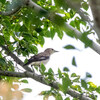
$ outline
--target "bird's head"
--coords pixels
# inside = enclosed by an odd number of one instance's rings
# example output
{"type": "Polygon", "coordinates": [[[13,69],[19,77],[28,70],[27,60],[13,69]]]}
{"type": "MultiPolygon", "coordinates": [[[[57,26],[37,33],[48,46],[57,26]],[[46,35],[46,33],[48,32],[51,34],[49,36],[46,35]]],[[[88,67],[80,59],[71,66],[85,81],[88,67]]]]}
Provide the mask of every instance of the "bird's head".
{"type": "Polygon", "coordinates": [[[46,52],[50,54],[50,55],[56,52],[59,52],[51,48],[48,48],[44,51],[46,52]]]}

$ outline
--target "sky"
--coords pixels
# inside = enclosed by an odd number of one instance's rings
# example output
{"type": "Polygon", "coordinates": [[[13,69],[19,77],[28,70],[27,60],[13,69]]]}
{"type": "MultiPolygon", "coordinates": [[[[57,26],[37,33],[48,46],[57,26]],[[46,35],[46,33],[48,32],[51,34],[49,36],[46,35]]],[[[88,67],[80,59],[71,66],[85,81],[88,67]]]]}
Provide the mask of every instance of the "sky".
{"type": "MultiPolygon", "coordinates": [[[[59,52],[52,55],[49,62],[46,65],[46,67],[47,69],[52,68],[56,74],[59,67],[62,71],[63,69],[63,67],[68,67],[70,69],[70,73],[74,72],[78,74],[79,75],[81,75],[81,78],[84,78],[87,71],[88,72],[93,76],[89,81],[90,81],[94,82],[97,86],[100,85],[100,79],[97,77],[100,76],[99,67],[100,67],[100,63],[99,58],[100,60],[100,54],[99,56],[96,52],[89,48],[84,48],[84,44],[79,40],[74,39],[69,37],[65,35],[64,36],[62,40],[60,40],[56,35],[53,40],[49,39],[50,38],[45,38],[45,43],[43,47],[38,46],[39,50],[39,52],[41,52],[45,50],[47,48],[52,48],[58,51],[59,51],[59,52]],[[65,46],[69,44],[71,44],[75,46],[78,50],[67,50],[63,48],[65,46]],[[74,55],[76,59],[77,67],[73,66],[72,65],[72,59],[74,55]]],[[[40,83],[35,81],[32,79],[27,79],[29,80],[29,84],[26,84],[25,87],[28,87],[32,89],[32,93],[24,93],[24,96],[23,100],[27,100],[32,98],[36,100],[43,100],[43,97],[38,95],[41,91],[49,90],[51,88],[48,86],[46,86],[40,83]]],[[[49,100],[55,100],[55,99],[51,97],[49,100]]],[[[23,86],[24,85],[20,86],[23,87],[23,86]]]]}

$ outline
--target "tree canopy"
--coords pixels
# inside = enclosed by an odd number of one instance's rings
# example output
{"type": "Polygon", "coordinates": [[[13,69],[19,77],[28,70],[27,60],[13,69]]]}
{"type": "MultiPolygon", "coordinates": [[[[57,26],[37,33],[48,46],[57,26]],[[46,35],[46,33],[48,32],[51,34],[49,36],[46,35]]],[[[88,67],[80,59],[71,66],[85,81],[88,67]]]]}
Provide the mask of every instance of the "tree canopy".
{"type": "MultiPolygon", "coordinates": [[[[46,42],[44,38],[47,37],[53,39],[56,33],[60,39],[62,39],[64,34],[75,39],[77,39],[83,42],[85,46],[85,48],[89,47],[99,54],[100,54],[100,36],[99,29],[100,31],[99,19],[100,11],[98,6],[100,6],[100,1],[98,0],[45,0],[0,0],[0,79],[8,82],[13,85],[9,86],[8,88],[8,83],[6,84],[5,82],[5,87],[10,89],[11,94],[15,93],[11,91],[11,88],[15,89],[15,91],[19,88],[17,84],[14,85],[13,82],[19,82],[28,83],[28,81],[21,78],[32,78],[32,79],[49,86],[51,87],[51,90],[41,92],[41,95],[44,95],[44,100],[47,100],[51,95],[55,97],[56,100],[72,100],[85,100],[97,100],[97,93],[99,93],[100,95],[100,86],[96,86],[93,82],[88,82],[85,80],[81,79],[79,75],[76,74],[78,73],[73,73],[70,75],[68,71],[68,68],[64,68],[64,71],[61,71],[61,69],[58,69],[57,77],[56,77],[55,79],[55,74],[52,68],[50,68],[47,72],[44,65],[41,65],[41,69],[36,71],[41,72],[41,76],[34,72],[33,72],[31,68],[27,66],[23,66],[27,59],[25,59],[24,63],[20,58],[19,56],[26,57],[27,57],[31,54],[37,54],[38,50],[37,46],[39,45],[43,46],[45,42],[46,42]],[[95,42],[89,38],[89,34],[96,35],[98,39],[95,39],[95,42]],[[89,13],[90,9],[91,9],[93,17],[92,19],[89,13]],[[21,66],[24,70],[24,71],[19,70],[21,66]],[[20,66],[17,68],[16,63],[20,66]],[[58,78],[59,82],[55,80],[58,78]],[[63,98],[62,94],[64,94],[65,95],[63,98]],[[70,95],[71,96],[67,96],[66,94],[70,95]]],[[[72,45],[67,45],[63,48],[68,49],[77,49],[72,45]]],[[[20,90],[26,92],[31,92],[31,89],[27,88],[20,90]]],[[[4,100],[8,99],[7,97],[9,95],[3,96],[5,95],[1,94],[4,100]]],[[[75,58],[73,58],[72,63],[72,64],[76,66],[75,58]]],[[[87,77],[91,77],[91,74],[87,73],[87,77]]],[[[10,100],[14,97],[13,96],[9,98],[9,100],[10,100]]],[[[20,100],[22,97],[22,95],[20,95],[20,100]]]]}

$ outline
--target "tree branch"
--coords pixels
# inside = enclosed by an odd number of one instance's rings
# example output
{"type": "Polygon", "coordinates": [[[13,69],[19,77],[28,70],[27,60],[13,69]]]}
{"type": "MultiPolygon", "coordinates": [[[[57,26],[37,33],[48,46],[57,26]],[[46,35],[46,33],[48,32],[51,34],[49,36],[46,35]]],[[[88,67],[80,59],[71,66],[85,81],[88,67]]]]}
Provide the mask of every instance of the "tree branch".
{"type": "Polygon", "coordinates": [[[26,5],[27,6],[28,6],[34,9],[35,12],[41,15],[44,15],[48,13],[48,11],[44,9],[40,6],[35,3],[31,0],[24,0],[26,5]]]}
{"type": "Polygon", "coordinates": [[[78,98],[80,100],[92,100],[92,99],[86,96],[81,94],[74,90],[70,89],[67,91],[68,94],[75,98],[78,98]]]}
{"type": "Polygon", "coordinates": [[[94,28],[98,36],[99,40],[100,40],[100,0],[89,0],[90,6],[93,14],[94,22],[94,28]]]}
{"type": "MultiPolygon", "coordinates": [[[[14,72],[4,71],[0,71],[0,75],[3,76],[17,77],[26,78],[31,78],[39,82],[52,87],[56,89],[60,89],[59,88],[58,84],[61,84],[57,82],[53,82],[48,84],[43,77],[40,76],[34,73],[28,72],[27,71],[23,73],[19,72],[14,72]]],[[[83,95],[76,91],[71,89],[68,89],[67,92],[67,94],[71,95],[72,97],[79,98],[81,100],[93,100],[87,97],[88,96],[83,95]]]]}
{"type": "Polygon", "coordinates": [[[27,71],[33,72],[32,71],[28,66],[23,66],[24,64],[17,56],[10,51],[7,47],[2,45],[2,47],[1,45],[2,49],[6,51],[8,56],[9,56],[14,59],[15,62],[21,66],[27,71]]]}
{"type": "Polygon", "coordinates": [[[0,12],[0,15],[7,16],[13,15],[14,14],[20,10],[21,6],[19,6],[15,8],[10,11],[2,12],[0,12]]]}
{"type": "Polygon", "coordinates": [[[29,71],[21,72],[16,72],[4,71],[0,71],[0,75],[3,76],[17,77],[24,78],[31,78],[39,82],[52,87],[56,89],[60,88],[58,87],[58,83],[57,82],[47,83],[44,78],[45,77],[35,74],[37,73],[27,72],[29,71]]]}

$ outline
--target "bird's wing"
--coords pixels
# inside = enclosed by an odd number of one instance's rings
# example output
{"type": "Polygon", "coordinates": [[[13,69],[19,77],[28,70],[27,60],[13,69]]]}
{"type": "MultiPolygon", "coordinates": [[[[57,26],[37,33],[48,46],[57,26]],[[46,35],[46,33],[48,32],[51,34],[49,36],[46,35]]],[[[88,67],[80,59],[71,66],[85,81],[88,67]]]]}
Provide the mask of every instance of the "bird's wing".
{"type": "Polygon", "coordinates": [[[49,59],[49,56],[42,56],[44,55],[38,56],[36,55],[32,57],[27,61],[30,61],[35,62],[45,60],[49,59]]]}
{"type": "Polygon", "coordinates": [[[24,63],[24,66],[27,65],[31,64],[33,62],[41,61],[49,59],[49,56],[45,56],[40,53],[40,54],[32,56],[28,61],[25,65],[24,63]]]}

